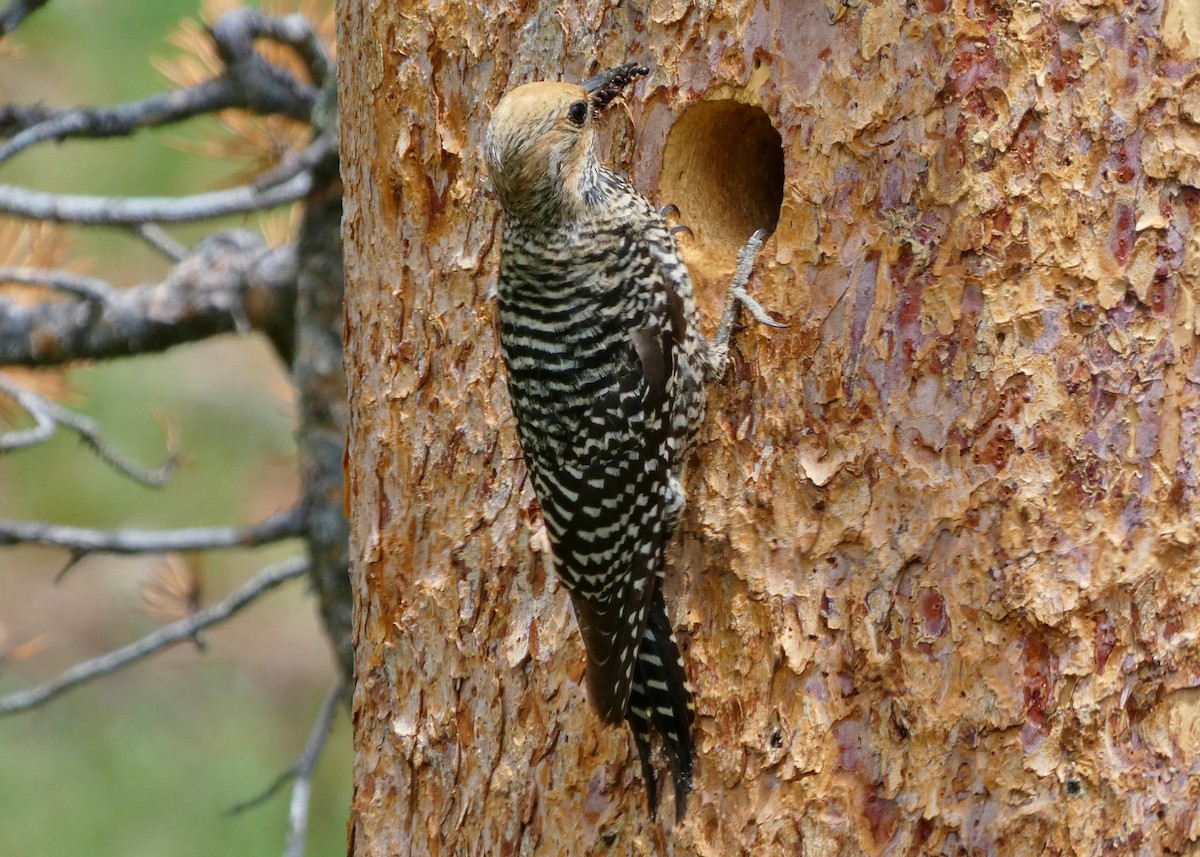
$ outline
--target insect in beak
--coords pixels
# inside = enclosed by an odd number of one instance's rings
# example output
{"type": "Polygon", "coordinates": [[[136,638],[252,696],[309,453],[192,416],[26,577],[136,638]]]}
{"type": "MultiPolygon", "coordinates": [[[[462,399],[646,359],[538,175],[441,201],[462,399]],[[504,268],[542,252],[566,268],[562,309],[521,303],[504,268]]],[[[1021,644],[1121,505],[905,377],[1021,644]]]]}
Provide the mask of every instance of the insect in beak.
{"type": "Polygon", "coordinates": [[[625,88],[637,78],[649,74],[649,68],[631,63],[603,71],[583,82],[581,86],[589,95],[594,112],[598,114],[622,93],[625,88]]]}

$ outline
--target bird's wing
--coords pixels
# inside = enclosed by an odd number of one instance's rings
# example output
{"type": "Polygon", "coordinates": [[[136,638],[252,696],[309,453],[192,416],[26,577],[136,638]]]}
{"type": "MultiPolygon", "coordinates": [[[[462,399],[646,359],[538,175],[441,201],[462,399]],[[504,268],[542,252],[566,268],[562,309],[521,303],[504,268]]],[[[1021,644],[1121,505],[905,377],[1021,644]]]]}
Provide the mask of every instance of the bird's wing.
{"type": "Polygon", "coordinates": [[[534,480],[552,544],[557,571],[570,593],[587,652],[589,697],[605,721],[618,722],[625,715],[636,658],[670,534],[666,510],[670,501],[671,460],[665,439],[670,428],[669,392],[674,365],[673,336],[664,288],[651,288],[639,323],[619,346],[612,383],[593,405],[584,426],[605,433],[598,453],[571,460],[533,462],[534,480]]]}

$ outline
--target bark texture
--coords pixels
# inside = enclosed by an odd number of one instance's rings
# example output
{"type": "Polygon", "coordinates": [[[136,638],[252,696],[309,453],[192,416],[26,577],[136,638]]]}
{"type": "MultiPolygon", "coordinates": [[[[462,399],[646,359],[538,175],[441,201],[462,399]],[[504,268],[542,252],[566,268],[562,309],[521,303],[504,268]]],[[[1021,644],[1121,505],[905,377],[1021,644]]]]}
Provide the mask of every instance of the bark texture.
{"type": "Polygon", "coordinates": [[[314,167],[314,190],[308,197],[298,241],[295,326],[295,355],[292,366],[298,401],[297,443],[304,497],[302,502],[308,550],[312,563],[310,574],[323,627],[329,636],[338,670],[347,684],[353,674],[352,599],[348,573],[348,523],[345,515],[344,458],[348,406],[344,371],[341,315],[344,288],[341,232],[342,192],[337,157],[331,157],[314,167]]]}
{"type": "Polygon", "coordinates": [[[1152,855],[1196,852],[1200,824],[1200,641],[1196,496],[1200,385],[1196,332],[1200,270],[1200,18],[1190,0],[1005,2],[684,2],[376,3],[339,3],[350,392],[349,492],[356,640],[354,854],[1152,855]],[[698,696],[699,781],[687,820],[674,828],[648,820],[626,731],[600,728],[584,697],[582,651],[565,596],[549,572],[538,518],[518,454],[493,323],[499,213],[486,192],[480,150],[491,106],[512,85],[537,77],[575,79],[631,59],[653,67],[625,113],[610,116],[614,158],[655,201],[680,205],[702,306],[713,320],[736,247],[783,200],[752,291],[792,329],[744,331],[689,469],[690,500],[666,586],[698,696]]]}

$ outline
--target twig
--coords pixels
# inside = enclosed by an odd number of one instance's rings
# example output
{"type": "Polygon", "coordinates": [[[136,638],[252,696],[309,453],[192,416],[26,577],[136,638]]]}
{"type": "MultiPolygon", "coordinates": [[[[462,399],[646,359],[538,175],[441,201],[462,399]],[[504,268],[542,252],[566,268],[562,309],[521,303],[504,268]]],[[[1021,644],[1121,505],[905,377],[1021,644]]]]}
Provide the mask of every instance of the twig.
{"type": "Polygon", "coordinates": [[[31,14],[46,4],[49,0],[13,0],[0,14],[0,38],[12,32],[31,14]]]}
{"type": "Polygon", "coordinates": [[[338,141],[337,128],[324,131],[310,142],[306,148],[297,153],[286,155],[278,164],[255,177],[253,185],[256,189],[262,190],[279,184],[302,172],[308,172],[328,158],[337,154],[338,141]]]}
{"type": "Polygon", "coordinates": [[[111,285],[101,279],[55,269],[48,269],[25,266],[0,267],[0,283],[4,282],[43,286],[70,293],[98,303],[105,303],[112,300],[117,292],[111,285]]]}
{"type": "Polygon", "coordinates": [[[13,400],[21,409],[26,411],[35,421],[35,426],[27,429],[10,431],[0,435],[0,453],[37,445],[46,441],[53,435],[56,423],[52,416],[41,406],[42,398],[36,394],[17,385],[13,385],[5,382],[3,376],[0,376],[0,392],[13,400]]]}
{"type": "Polygon", "coordinates": [[[152,471],[143,468],[104,439],[97,423],[92,419],[65,408],[45,397],[12,383],[4,374],[0,373],[0,392],[11,397],[34,418],[38,425],[34,430],[40,434],[39,440],[31,442],[27,437],[22,443],[14,443],[13,437],[17,432],[0,437],[0,452],[6,452],[19,447],[45,441],[53,432],[46,434],[44,426],[48,419],[52,426],[61,426],[73,431],[103,461],[115,470],[148,487],[160,487],[171,477],[178,462],[178,454],[169,431],[167,455],[162,465],[152,471]]]}
{"type": "Polygon", "coordinates": [[[62,580],[89,555],[86,551],[74,550],[70,552],[67,560],[55,576],[54,581],[56,585],[62,580]]]}
{"type": "Polygon", "coordinates": [[[67,549],[75,553],[139,554],[254,547],[304,535],[304,518],[299,508],[292,508],[247,527],[214,527],[156,531],[131,529],[100,530],[50,524],[37,521],[0,521],[0,545],[33,544],[67,549]]]}
{"type": "Polygon", "coordinates": [[[75,665],[50,682],[37,687],[0,697],[0,716],[32,709],[79,685],[118,670],[181,641],[189,640],[202,630],[224,621],[271,589],[282,583],[306,573],[310,564],[306,557],[294,557],[264,570],[224,600],[158,630],[129,645],[75,665]]]}
{"type": "Polygon", "coordinates": [[[320,708],[302,752],[292,765],[278,775],[266,788],[256,795],[231,807],[227,813],[231,815],[236,815],[258,807],[274,796],[287,782],[301,778],[306,771],[310,779],[325,743],[338,702],[345,697],[345,681],[340,675],[334,682],[320,708]]]}
{"type": "Polygon", "coordinates": [[[54,111],[37,123],[20,131],[0,148],[0,163],[41,142],[71,138],[103,138],[128,135],[139,129],[170,124],[200,115],[242,105],[246,98],[229,78],[216,78],[187,88],[158,93],[146,99],[108,107],[78,107],[54,111]]]}
{"type": "Polygon", "coordinates": [[[306,847],[312,786],[312,781],[317,763],[323,750],[338,703],[344,694],[344,680],[338,676],[322,704],[303,751],[294,768],[294,780],[289,809],[289,825],[284,853],[285,857],[303,857],[306,847]]]}
{"type": "Polygon", "coordinates": [[[156,250],[174,262],[178,262],[185,258],[188,252],[188,247],[176,240],[162,228],[153,223],[143,223],[132,226],[132,231],[139,237],[156,250]]]}
{"type": "Polygon", "coordinates": [[[223,190],[178,197],[113,197],[46,193],[9,185],[0,185],[0,212],[35,220],[75,223],[85,225],[130,225],[148,222],[175,223],[211,219],[227,215],[264,210],[301,200],[311,189],[312,181],[309,173],[303,173],[282,184],[260,190],[252,183],[223,190]]]}
{"type": "Polygon", "coordinates": [[[96,456],[115,470],[147,487],[162,487],[174,473],[179,461],[179,451],[175,444],[171,431],[167,431],[167,448],[163,463],[153,470],[146,470],[104,439],[96,421],[54,404],[52,414],[59,423],[77,433],[84,444],[90,448],[96,456]]]}

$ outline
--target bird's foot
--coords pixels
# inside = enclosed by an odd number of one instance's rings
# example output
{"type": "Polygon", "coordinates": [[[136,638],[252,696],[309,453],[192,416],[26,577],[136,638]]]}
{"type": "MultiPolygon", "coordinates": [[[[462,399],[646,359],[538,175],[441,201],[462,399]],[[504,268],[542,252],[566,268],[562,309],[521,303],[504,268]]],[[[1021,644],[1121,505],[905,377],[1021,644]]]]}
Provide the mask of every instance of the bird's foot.
{"type": "Polygon", "coordinates": [[[754,262],[766,239],[771,233],[765,229],[758,229],[739,251],[734,274],[728,293],[726,304],[716,339],[711,346],[710,359],[710,376],[718,377],[724,371],[728,350],[729,340],[735,327],[739,308],[744,306],[753,318],[760,323],[775,328],[785,328],[789,325],[777,321],[770,316],[757,300],[750,296],[746,289],[753,272],[754,262]]]}

